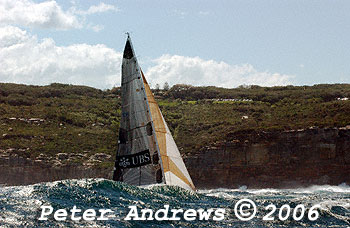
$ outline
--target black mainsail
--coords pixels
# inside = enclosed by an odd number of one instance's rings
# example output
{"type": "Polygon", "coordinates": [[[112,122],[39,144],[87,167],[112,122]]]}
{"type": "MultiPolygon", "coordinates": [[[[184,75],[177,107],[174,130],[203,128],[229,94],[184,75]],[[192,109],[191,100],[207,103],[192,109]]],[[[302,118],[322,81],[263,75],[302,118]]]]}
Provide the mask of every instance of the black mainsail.
{"type": "Polygon", "coordinates": [[[128,183],[134,185],[146,185],[158,183],[162,183],[170,185],[176,185],[188,189],[194,189],[193,183],[182,159],[178,149],[151,91],[149,86],[138,64],[129,34],[128,36],[123,54],[122,69],[122,83],[121,87],[122,95],[122,113],[119,132],[119,142],[113,177],[114,180],[128,183]]]}

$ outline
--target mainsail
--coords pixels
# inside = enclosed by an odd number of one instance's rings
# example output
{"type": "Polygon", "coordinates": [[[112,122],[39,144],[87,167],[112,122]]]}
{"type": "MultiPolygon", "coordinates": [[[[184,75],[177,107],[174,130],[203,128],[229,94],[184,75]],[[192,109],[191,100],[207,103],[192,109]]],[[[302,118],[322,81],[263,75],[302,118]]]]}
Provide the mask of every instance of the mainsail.
{"type": "Polygon", "coordinates": [[[130,36],[128,35],[123,55],[122,70],[122,112],[119,133],[119,142],[113,177],[114,180],[128,183],[134,185],[145,185],[159,183],[163,183],[169,185],[176,185],[188,189],[194,190],[195,188],[174,140],[148,84],[145,77],[138,64],[131,42],[130,36]]]}

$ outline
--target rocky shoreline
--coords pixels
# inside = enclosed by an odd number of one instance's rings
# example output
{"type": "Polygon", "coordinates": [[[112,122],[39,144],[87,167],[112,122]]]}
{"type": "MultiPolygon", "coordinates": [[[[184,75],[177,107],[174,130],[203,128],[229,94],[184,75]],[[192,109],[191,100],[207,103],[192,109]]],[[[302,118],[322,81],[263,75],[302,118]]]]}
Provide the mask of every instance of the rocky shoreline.
{"type": "MultiPolygon", "coordinates": [[[[187,155],[184,159],[193,180],[197,188],[236,188],[244,185],[250,188],[286,188],[325,184],[336,185],[343,183],[350,183],[350,126],[343,128],[313,128],[290,131],[262,132],[241,132],[230,135],[230,140],[225,142],[219,142],[210,147],[204,148],[195,153],[187,155]]],[[[106,160],[113,160],[109,155],[100,153],[89,157],[83,154],[72,154],[58,153],[55,158],[48,158],[43,154],[34,160],[26,157],[26,149],[9,149],[0,151],[0,185],[22,185],[66,179],[83,178],[105,178],[110,179],[113,167],[97,167],[96,163],[106,160]],[[83,156],[78,158],[87,160],[83,165],[74,163],[74,156],[83,156]]]]}
{"type": "Polygon", "coordinates": [[[66,179],[93,178],[111,178],[111,168],[105,168],[97,167],[91,162],[96,162],[96,158],[100,154],[89,159],[82,165],[78,165],[73,163],[69,163],[69,158],[71,159],[78,155],[70,156],[64,153],[57,154],[57,158],[54,160],[44,160],[48,157],[40,156],[35,160],[18,155],[18,151],[10,150],[0,153],[0,186],[13,185],[25,185],[43,182],[47,182],[66,179]]]}
{"type": "Polygon", "coordinates": [[[197,187],[202,188],[215,188],[219,187],[228,188],[236,188],[244,185],[250,188],[288,188],[303,187],[313,185],[338,185],[342,183],[350,184],[350,127],[343,128],[329,128],[325,129],[313,128],[292,131],[276,132],[264,132],[249,134],[248,132],[232,135],[232,141],[222,143],[198,152],[198,154],[189,156],[186,160],[186,163],[197,187]]]}

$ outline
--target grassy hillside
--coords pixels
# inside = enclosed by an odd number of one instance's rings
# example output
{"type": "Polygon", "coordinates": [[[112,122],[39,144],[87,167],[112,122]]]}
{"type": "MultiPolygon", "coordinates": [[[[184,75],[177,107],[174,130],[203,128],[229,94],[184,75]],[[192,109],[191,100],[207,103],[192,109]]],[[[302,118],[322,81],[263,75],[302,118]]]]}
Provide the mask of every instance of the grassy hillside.
{"type": "MultiPolygon", "coordinates": [[[[314,126],[321,127],[342,127],[350,124],[350,100],[340,99],[350,97],[350,85],[346,84],[329,85],[270,87],[263,87],[255,86],[230,89],[211,87],[194,87],[186,85],[175,85],[168,91],[154,91],[167,122],[182,153],[192,153],[204,147],[213,145],[218,142],[234,139],[236,133],[298,129],[314,126]]],[[[75,86],[54,83],[48,86],[29,86],[14,84],[0,84],[0,152],[12,150],[24,157],[35,159],[44,157],[49,160],[53,159],[60,153],[66,153],[72,155],[69,162],[82,163],[87,158],[81,158],[82,154],[90,157],[101,152],[112,156],[105,161],[101,162],[91,160],[100,166],[112,166],[114,155],[117,149],[117,143],[120,114],[120,88],[104,91],[84,86],[75,86]]]]}

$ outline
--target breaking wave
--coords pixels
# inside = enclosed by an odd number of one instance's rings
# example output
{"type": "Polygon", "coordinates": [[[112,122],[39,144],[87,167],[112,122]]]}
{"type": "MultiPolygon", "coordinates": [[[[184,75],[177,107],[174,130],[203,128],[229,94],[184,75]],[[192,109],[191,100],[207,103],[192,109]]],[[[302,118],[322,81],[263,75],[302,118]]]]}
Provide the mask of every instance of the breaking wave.
{"type": "Polygon", "coordinates": [[[44,183],[26,186],[0,187],[0,221],[1,227],[231,227],[317,227],[350,227],[350,186],[343,184],[336,186],[323,185],[292,189],[248,189],[245,185],[238,189],[217,189],[199,190],[195,193],[175,186],[157,185],[138,187],[103,179],[81,179],[79,180],[68,180],[44,183]],[[155,211],[164,208],[165,203],[172,208],[193,209],[226,208],[225,219],[221,221],[187,221],[183,219],[179,221],[125,221],[124,219],[128,212],[130,205],[135,205],[139,208],[148,208],[155,211]],[[58,222],[51,217],[46,221],[38,221],[41,211],[40,207],[44,205],[51,206],[55,209],[65,209],[69,210],[74,206],[83,210],[90,209],[110,209],[114,212],[107,221],[82,221],[78,222],[70,220],[58,222]],[[295,221],[288,219],[284,221],[263,221],[262,218],[266,213],[265,207],[272,203],[278,208],[285,204],[289,204],[292,208],[299,204],[304,204],[307,209],[316,204],[320,205],[320,218],[313,222],[306,219],[295,221]],[[255,201],[258,208],[257,216],[251,220],[246,222],[238,220],[233,213],[234,204],[239,200],[245,198],[255,201]]]}

